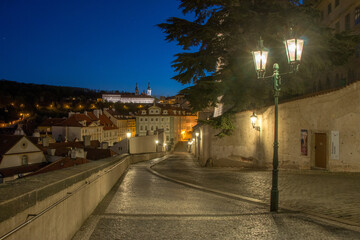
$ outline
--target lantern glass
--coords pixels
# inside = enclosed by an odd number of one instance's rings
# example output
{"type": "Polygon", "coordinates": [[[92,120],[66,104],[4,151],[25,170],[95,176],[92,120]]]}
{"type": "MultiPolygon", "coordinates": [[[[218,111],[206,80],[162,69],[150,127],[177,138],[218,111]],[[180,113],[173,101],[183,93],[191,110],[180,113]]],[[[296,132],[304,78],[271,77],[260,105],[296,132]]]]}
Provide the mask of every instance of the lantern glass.
{"type": "Polygon", "coordinates": [[[131,137],[131,133],[129,132],[126,133],[127,138],[130,138],[131,137]]]}
{"type": "Polygon", "coordinates": [[[296,62],[300,62],[303,50],[304,40],[302,39],[289,39],[284,42],[285,44],[288,61],[289,64],[292,64],[296,62]]]}
{"type": "Polygon", "coordinates": [[[253,57],[254,61],[255,69],[257,72],[260,71],[265,71],[266,67],[267,59],[268,55],[268,51],[266,50],[260,50],[258,51],[253,51],[253,57]]]}
{"type": "Polygon", "coordinates": [[[251,122],[252,125],[255,126],[257,119],[257,115],[256,117],[255,113],[253,113],[250,118],[251,122]]]}

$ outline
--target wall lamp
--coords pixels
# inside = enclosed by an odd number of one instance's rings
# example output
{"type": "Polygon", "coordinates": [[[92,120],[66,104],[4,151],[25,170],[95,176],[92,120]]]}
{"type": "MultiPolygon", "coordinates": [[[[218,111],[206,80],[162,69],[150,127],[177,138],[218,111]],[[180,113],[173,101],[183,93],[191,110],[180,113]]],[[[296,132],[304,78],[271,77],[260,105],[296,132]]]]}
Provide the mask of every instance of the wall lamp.
{"type": "Polygon", "coordinates": [[[253,113],[250,117],[251,123],[254,129],[258,131],[260,131],[260,126],[256,126],[257,117],[255,113],[253,111],[253,113]]]}

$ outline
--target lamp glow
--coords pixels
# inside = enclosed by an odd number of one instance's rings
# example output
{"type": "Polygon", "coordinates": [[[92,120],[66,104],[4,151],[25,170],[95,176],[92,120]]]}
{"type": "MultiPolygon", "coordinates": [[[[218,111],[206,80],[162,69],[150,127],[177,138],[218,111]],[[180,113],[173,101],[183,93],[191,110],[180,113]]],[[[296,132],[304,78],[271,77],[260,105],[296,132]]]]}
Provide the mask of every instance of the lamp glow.
{"type": "Polygon", "coordinates": [[[296,64],[297,66],[301,60],[303,49],[304,44],[304,40],[303,39],[299,39],[293,38],[294,39],[289,39],[285,41],[284,42],[285,45],[288,62],[288,63],[292,65],[296,64]]]}
{"type": "Polygon", "coordinates": [[[258,50],[252,51],[254,64],[258,79],[259,78],[263,78],[265,75],[267,59],[269,51],[268,49],[264,48],[263,43],[263,41],[260,36],[260,40],[258,42],[258,50]]]}

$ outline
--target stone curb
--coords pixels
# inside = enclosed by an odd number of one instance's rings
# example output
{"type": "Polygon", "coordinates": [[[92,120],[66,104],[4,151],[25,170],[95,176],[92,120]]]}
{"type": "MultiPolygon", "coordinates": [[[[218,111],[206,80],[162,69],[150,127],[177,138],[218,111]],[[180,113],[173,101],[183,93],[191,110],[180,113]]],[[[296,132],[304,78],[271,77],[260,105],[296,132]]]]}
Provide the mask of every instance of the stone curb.
{"type": "MultiPolygon", "coordinates": [[[[199,190],[230,198],[244,201],[252,203],[264,205],[268,206],[268,203],[257,199],[235,194],[230,193],[217,190],[201,186],[176,179],[166,176],[152,169],[152,167],[165,160],[172,155],[170,154],[165,156],[159,161],[147,167],[147,170],[151,173],[157,176],[166,180],[186,186],[199,190]]],[[[301,211],[286,207],[281,207],[278,213],[283,213],[287,212],[292,213],[298,213],[303,214],[314,219],[322,221],[334,225],[355,231],[360,232],[360,225],[356,223],[349,221],[321,214],[305,211],[301,211]]],[[[269,214],[271,213],[269,210],[269,214]]]]}

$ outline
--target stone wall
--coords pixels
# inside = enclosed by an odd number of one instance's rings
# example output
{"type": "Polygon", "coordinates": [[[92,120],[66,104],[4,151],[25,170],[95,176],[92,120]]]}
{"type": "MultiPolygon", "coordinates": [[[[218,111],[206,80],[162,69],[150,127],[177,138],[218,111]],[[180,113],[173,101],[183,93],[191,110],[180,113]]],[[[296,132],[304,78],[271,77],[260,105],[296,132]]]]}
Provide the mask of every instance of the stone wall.
{"type": "Polygon", "coordinates": [[[65,169],[21,179],[13,182],[0,185],[0,239],[71,239],[72,237],[104,197],[111,189],[127,169],[130,164],[164,156],[164,153],[149,153],[129,156],[118,156],[65,169]],[[12,230],[13,234],[9,234],[12,230]]]}
{"type": "MultiPolygon", "coordinates": [[[[315,142],[321,132],[326,135],[325,147],[326,151],[325,157],[326,165],[325,169],[332,171],[360,171],[360,83],[359,81],[341,89],[279,104],[279,167],[289,169],[309,169],[318,167],[318,158],[315,142]],[[301,130],[307,131],[307,154],[303,155],[301,149],[301,130]],[[332,130],[339,133],[338,146],[332,135],[332,130]]],[[[233,135],[219,139],[215,137],[216,131],[206,126],[200,127],[200,154],[199,158],[202,165],[209,164],[215,166],[238,166],[272,168],[274,133],[274,105],[267,108],[255,110],[258,117],[257,125],[260,127],[260,131],[255,130],[250,123],[250,117],[253,111],[247,111],[236,114],[236,129],[233,135]]]]}

